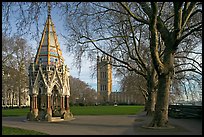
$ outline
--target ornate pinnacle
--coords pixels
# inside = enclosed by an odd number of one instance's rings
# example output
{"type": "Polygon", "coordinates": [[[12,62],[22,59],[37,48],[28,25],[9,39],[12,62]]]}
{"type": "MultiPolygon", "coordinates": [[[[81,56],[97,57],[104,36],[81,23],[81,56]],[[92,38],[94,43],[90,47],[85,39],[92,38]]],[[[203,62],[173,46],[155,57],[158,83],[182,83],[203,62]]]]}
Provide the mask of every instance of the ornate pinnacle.
{"type": "Polygon", "coordinates": [[[47,2],[48,10],[48,16],[51,16],[51,13],[50,15],[51,11],[51,6],[50,2],[47,2]]]}

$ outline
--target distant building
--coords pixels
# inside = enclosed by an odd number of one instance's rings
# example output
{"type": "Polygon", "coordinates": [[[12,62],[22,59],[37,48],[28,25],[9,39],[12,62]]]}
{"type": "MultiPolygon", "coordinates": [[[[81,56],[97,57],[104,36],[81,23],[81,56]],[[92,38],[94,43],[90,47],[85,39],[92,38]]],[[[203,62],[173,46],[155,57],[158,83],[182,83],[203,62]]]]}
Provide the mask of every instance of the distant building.
{"type": "Polygon", "coordinates": [[[112,91],[112,71],[111,58],[105,55],[102,55],[102,57],[97,56],[97,94],[98,94],[97,98],[98,102],[102,103],[106,103],[110,101],[110,95],[112,91]]]}
{"type": "Polygon", "coordinates": [[[18,86],[15,86],[15,79],[13,79],[14,73],[18,73],[18,71],[14,68],[3,66],[6,68],[2,69],[2,107],[11,107],[24,106],[22,107],[30,106],[29,88],[27,87],[22,87],[20,91],[20,98],[21,100],[19,105],[19,91],[18,86]]]}
{"type": "Polygon", "coordinates": [[[19,107],[17,106],[25,107],[29,107],[30,105],[30,98],[28,92],[29,89],[27,88],[23,89],[21,89],[21,103],[19,106],[19,94],[17,92],[13,92],[12,89],[9,89],[2,94],[2,107],[19,107]]]}
{"type": "Polygon", "coordinates": [[[130,105],[132,104],[143,105],[145,102],[144,98],[141,93],[137,92],[132,93],[118,92],[112,92],[110,96],[110,104],[125,104],[130,105]]]}
{"type": "Polygon", "coordinates": [[[144,104],[144,98],[141,93],[135,92],[131,93],[119,92],[113,92],[112,89],[112,71],[111,58],[105,55],[100,56],[102,57],[97,56],[97,103],[104,104],[104,103],[115,104],[113,103],[122,104],[144,104]]]}

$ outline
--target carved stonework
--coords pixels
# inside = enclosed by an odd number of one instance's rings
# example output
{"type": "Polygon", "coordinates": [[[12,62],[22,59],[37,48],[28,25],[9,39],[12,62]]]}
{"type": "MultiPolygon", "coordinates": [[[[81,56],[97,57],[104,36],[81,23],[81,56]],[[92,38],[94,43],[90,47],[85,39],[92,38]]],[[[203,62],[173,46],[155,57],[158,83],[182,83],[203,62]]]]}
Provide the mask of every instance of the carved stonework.
{"type": "Polygon", "coordinates": [[[41,40],[35,58],[34,62],[30,64],[29,69],[29,93],[31,100],[31,105],[30,111],[27,116],[27,120],[41,120],[52,121],[52,117],[59,117],[63,118],[67,120],[73,117],[70,111],[69,104],[70,89],[69,80],[69,76],[70,76],[68,67],[64,64],[64,60],[57,40],[57,36],[54,27],[54,25],[51,19],[51,15],[49,15],[46,22],[41,40]]]}

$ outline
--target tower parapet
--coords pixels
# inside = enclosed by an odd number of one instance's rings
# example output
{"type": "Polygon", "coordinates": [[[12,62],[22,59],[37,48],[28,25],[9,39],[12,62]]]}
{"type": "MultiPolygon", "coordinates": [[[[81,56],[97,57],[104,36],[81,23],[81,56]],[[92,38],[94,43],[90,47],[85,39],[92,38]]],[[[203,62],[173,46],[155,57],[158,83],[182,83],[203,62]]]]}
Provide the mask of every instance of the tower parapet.
{"type": "Polygon", "coordinates": [[[97,56],[97,62],[104,62],[111,63],[112,60],[111,57],[103,54],[100,58],[100,56],[97,56]]]}

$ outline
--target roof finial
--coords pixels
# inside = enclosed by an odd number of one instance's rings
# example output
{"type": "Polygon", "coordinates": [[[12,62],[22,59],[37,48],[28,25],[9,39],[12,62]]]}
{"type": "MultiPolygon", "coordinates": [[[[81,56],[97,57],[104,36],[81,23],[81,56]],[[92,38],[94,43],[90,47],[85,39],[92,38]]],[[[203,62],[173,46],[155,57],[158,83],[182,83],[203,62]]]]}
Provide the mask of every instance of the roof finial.
{"type": "Polygon", "coordinates": [[[51,13],[51,6],[50,2],[47,3],[48,9],[48,16],[51,16],[50,11],[51,13]]]}

